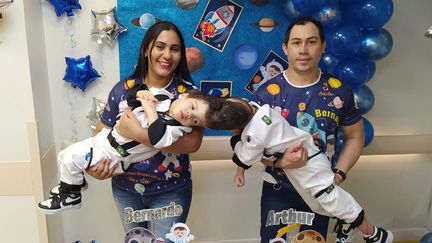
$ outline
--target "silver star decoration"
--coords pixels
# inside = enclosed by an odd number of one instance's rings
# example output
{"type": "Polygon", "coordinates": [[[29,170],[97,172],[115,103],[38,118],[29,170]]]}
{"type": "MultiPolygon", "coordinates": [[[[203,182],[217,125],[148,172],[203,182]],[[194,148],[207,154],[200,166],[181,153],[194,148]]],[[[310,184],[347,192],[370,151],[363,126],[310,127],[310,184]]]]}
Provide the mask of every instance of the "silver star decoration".
{"type": "Polygon", "coordinates": [[[100,119],[102,114],[104,110],[105,104],[106,102],[104,101],[106,100],[98,99],[95,97],[93,97],[92,109],[91,109],[86,117],[88,120],[89,118],[91,129],[92,127],[93,131],[100,122],[100,119]]]}
{"type": "MultiPolygon", "coordinates": [[[[15,1],[11,0],[0,0],[0,9],[3,9],[1,8],[5,9],[9,6],[15,1]]],[[[2,18],[2,14],[0,11],[0,19],[2,18]]]]}
{"type": "Polygon", "coordinates": [[[432,38],[432,25],[427,31],[425,34],[426,37],[428,38],[432,38]]]}
{"type": "Polygon", "coordinates": [[[98,44],[102,44],[102,40],[105,39],[111,46],[117,38],[120,33],[127,31],[127,28],[120,24],[117,17],[116,12],[116,7],[108,10],[97,11],[91,10],[94,24],[91,30],[91,35],[96,36],[98,44]]]}

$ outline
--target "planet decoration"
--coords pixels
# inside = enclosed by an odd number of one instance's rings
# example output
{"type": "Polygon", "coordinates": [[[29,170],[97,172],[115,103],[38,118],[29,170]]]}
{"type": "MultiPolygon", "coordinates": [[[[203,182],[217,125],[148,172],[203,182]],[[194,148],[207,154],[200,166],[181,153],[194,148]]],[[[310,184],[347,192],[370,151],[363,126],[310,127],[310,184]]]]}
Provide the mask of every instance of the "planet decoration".
{"type": "Polygon", "coordinates": [[[186,49],[186,59],[188,68],[191,73],[192,73],[200,69],[201,69],[205,62],[204,59],[204,57],[199,49],[195,47],[189,47],[187,48],[186,49]]]}
{"type": "Polygon", "coordinates": [[[160,19],[155,18],[152,14],[148,13],[143,13],[140,17],[134,18],[131,22],[134,26],[139,27],[143,29],[147,29],[151,27],[154,24],[161,21],[160,19]]]}
{"type": "Polygon", "coordinates": [[[249,44],[242,44],[235,49],[233,56],[233,62],[237,68],[242,69],[248,69],[252,67],[255,63],[257,61],[258,53],[257,49],[253,46],[249,44]]]}
{"type": "Polygon", "coordinates": [[[251,23],[251,25],[256,27],[260,27],[261,31],[266,32],[271,32],[274,28],[275,27],[280,26],[283,24],[280,22],[276,22],[271,18],[264,17],[266,18],[262,18],[257,24],[257,22],[251,23]]]}
{"type": "Polygon", "coordinates": [[[176,4],[179,8],[187,10],[195,8],[199,2],[199,0],[175,0],[176,4]]]}

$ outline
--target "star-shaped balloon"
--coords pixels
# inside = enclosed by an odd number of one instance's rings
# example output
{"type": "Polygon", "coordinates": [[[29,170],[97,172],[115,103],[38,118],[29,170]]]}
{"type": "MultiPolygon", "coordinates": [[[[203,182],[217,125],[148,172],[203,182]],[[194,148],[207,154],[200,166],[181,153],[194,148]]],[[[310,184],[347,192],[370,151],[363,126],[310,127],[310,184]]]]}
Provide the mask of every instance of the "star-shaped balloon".
{"type": "Polygon", "coordinates": [[[67,65],[64,77],[63,78],[66,82],[70,82],[72,87],[74,88],[78,87],[84,92],[86,88],[91,82],[100,77],[99,73],[93,68],[89,55],[82,58],[76,59],[68,57],[65,57],[66,63],[67,65]]]}
{"type": "Polygon", "coordinates": [[[112,46],[119,34],[127,30],[127,28],[120,24],[117,17],[116,12],[116,7],[108,10],[96,11],[92,10],[92,15],[94,24],[91,30],[91,35],[96,36],[98,44],[102,44],[102,39],[105,39],[112,46]]]}
{"type": "Polygon", "coordinates": [[[432,25],[427,31],[425,34],[426,37],[428,38],[432,38],[432,25]]]}
{"type": "Polygon", "coordinates": [[[73,9],[77,9],[77,10],[81,9],[81,5],[80,5],[78,0],[49,0],[49,3],[53,5],[56,13],[57,17],[60,17],[65,11],[68,17],[69,17],[74,15],[72,11],[73,9]]]}
{"type": "Polygon", "coordinates": [[[92,107],[87,116],[86,117],[88,120],[89,118],[91,129],[92,127],[93,131],[100,122],[101,116],[104,110],[105,105],[106,101],[102,99],[99,99],[95,97],[93,97],[93,100],[92,107]]]}
{"type": "MultiPolygon", "coordinates": [[[[11,5],[13,2],[13,0],[0,0],[0,9],[4,8],[2,9],[4,9],[11,5]]],[[[0,11],[0,19],[2,18],[2,14],[0,11]]]]}

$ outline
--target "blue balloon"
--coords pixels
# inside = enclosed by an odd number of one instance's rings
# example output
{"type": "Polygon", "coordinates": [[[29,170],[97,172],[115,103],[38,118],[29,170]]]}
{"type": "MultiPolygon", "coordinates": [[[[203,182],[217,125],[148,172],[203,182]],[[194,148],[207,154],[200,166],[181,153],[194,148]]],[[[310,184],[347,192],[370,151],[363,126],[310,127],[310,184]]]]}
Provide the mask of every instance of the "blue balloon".
{"type": "Polygon", "coordinates": [[[380,29],[368,30],[363,31],[363,40],[361,41],[361,45],[359,49],[357,54],[362,57],[371,60],[376,61],[381,59],[388,55],[391,50],[393,46],[393,40],[391,34],[386,30],[382,28],[378,28],[380,29]]]}
{"type": "Polygon", "coordinates": [[[360,85],[360,86],[356,88],[353,90],[355,103],[360,113],[363,115],[370,111],[374,104],[375,99],[371,89],[368,86],[364,85],[360,85]]]}
{"type": "Polygon", "coordinates": [[[369,120],[364,117],[363,116],[364,133],[365,138],[364,147],[366,147],[372,142],[374,135],[374,129],[372,125],[369,120]]]}
{"type": "Polygon", "coordinates": [[[344,136],[341,128],[338,128],[338,131],[336,135],[335,150],[335,155],[338,157],[344,145],[344,136]]]}
{"type": "Polygon", "coordinates": [[[324,27],[325,31],[328,28],[332,29],[332,28],[336,27],[340,23],[342,19],[342,15],[340,7],[338,2],[326,2],[320,11],[313,15],[313,18],[317,19],[324,27]]]}
{"type": "Polygon", "coordinates": [[[326,52],[324,52],[321,57],[320,64],[319,62],[319,67],[323,70],[333,75],[334,69],[337,65],[339,61],[337,57],[336,57],[330,53],[326,52]]]}
{"type": "Polygon", "coordinates": [[[349,84],[350,84],[353,89],[365,83],[369,75],[368,67],[366,62],[358,58],[354,57],[346,57],[340,61],[335,68],[334,73],[340,80],[349,84]]]}
{"type": "Polygon", "coordinates": [[[356,27],[349,25],[344,25],[338,27],[334,30],[328,35],[327,44],[331,50],[333,54],[339,55],[343,55],[347,56],[356,53],[360,47],[363,35],[360,29],[356,27]]]}
{"type": "Polygon", "coordinates": [[[432,243],[432,232],[429,232],[427,233],[421,237],[420,241],[418,242],[421,243],[432,243]]]}
{"type": "Polygon", "coordinates": [[[296,9],[295,8],[293,4],[292,0],[286,0],[283,5],[282,10],[283,12],[289,20],[292,20],[299,17],[300,16],[300,12],[296,9]]]}
{"type": "Polygon", "coordinates": [[[324,5],[326,1],[327,0],[292,0],[293,5],[295,9],[296,9],[303,15],[309,15],[314,13],[320,10],[324,5]]]}
{"type": "MultiPolygon", "coordinates": [[[[364,117],[362,117],[364,128],[364,134],[365,138],[364,147],[366,147],[372,142],[374,135],[374,129],[372,125],[369,120],[368,120],[364,117]]],[[[344,145],[344,136],[342,130],[343,129],[338,129],[338,131],[335,146],[335,155],[338,157],[344,145]]]]}
{"type": "Polygon", "coordinates": [[[68,17],[69,17],[74,15],[72,11],[73,9],[77,9],[77,10],[81,9],[81,5],[80,5],[78,0],[49,0],[49,3],[52,4],[55,10],[57,17],[60,17],[65,11],[68,17]]]}
{"type": "Polygon", "coordinates": [[[93,67],[89,55],[82,58],[76,59],[68,57],[65,57],[66,63],[67,65],[64,77],[63,78],[66,82],[70,82],[71,86],[74,88],[78,87],[84,92],[86,88],[91,82],[100,77],[102,77],[98,73],[93,67]]]}
{"type": "Polygon", "coordinates": [[[364,29],[372,29],[379,28],[383,26],[388,22],[391,17],[393,13],[393,4],[392,0],[364,0],[362,1],[356,1],[351,4],[347,4],[343,11],[344,18],[347,22],[360,27],[364,29]]]}
{"type": "Polygon", "coordinates": [[[370,61],[367,63],[369,74],[367,80],[367,81],[371,80],[374,75],[376,71],[376,63],[374,61],[370,61]]]}

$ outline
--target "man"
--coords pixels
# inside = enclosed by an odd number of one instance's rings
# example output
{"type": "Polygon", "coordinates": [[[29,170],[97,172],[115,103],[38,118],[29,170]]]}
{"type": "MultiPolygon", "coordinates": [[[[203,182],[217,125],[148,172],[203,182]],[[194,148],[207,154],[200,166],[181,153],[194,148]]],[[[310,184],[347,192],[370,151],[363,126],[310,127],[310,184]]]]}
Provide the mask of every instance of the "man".
{"type": "MultiPolygon", "coordinates": [[[[364,143],[363,125],[361,116],[354,104],[354,98],[351,88],[337,79],[321,71],[318,66],[323,52],[326,46],[323,29],[320,23],[312,19],[306,18],[300,18],[292,23],[287,29],[282,47],[288,58],[289,67],[282,73],[271,79],[258,89],[254,96],[253,100],[261,105],[268,104],[273,108],[280,109],[281,113],[290,124],[310,133],[314,138],[315,143],[322,152],[330,156],[334,153],[334,142],[338,129],[342,129],[344,136],[344,146],[339,155],[339,159],[335,167],[335,183],[338,184],[342,182],[359,157],[364,143]]],[[[278,232],[287,225],[301,224],[300,231],[314,230],[326,238],[329,218],[312,212],[293,187],[282,170],[276,167],[292,168],[299,167],[307,161],[307,156],[301,143],[284,153],[284,157],[274,164],[266,167],[266,172],[270,173],[276,180],[277,184],[264,182],[262,191],[261,204],[261,243],[267,243],[273,239],[279,237],[278,232]]],[[[344,235],[340,226],[337,242],[346,242],[348,235],[344,235]]]]}

